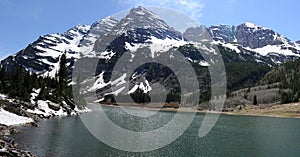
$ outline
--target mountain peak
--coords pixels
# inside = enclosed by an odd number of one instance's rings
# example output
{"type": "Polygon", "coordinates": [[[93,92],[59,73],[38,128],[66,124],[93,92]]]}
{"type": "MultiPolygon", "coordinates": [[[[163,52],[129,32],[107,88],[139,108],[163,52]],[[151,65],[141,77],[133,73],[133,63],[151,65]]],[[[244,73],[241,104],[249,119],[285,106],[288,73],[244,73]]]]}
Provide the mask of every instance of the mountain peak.
{"type": "Polygon", "coordinates": [[[105,23],[116,23],[119,21],[117,19],[112,16],[109,16],[101,20],[100,21],[100,22],[105,23]]]}
{"type": "Polygon", "coordinates": [[[253,30],[265,30],[270,29],[262,26],[260,26],[250,22],[246,22],[238,26],[240,27],[244,27],[249,28],[253,30]]]}
{"type": "Polygon", "coordinates": [[[150,15],[153,16],[156,16],[156,18],[161,18],[154,13],[148,9],[142,6],[137,6],[139,7],[133,8],[131,9],[129,13],[129,15],[133,15],[131,14],[141,16],[149,15],[148,16],[150,15]]]}
{"type": "Polygon", "coordinates": [[[74,27],[70,29],[66,32],[64,34],[67,38],[72,39],[75,37],[77,37],[81,36],[85,34],[87,34],[88,30],[89,31],[91,27],[90,25],[84,25],[78,24],[80,25],[77,25],[74,27]]]}
{"type": "Polygon", "coordinates": [[[246,22],[242,24],[246,26],[249,27],[259,27],[255,24],[250,22],[246,22]]]}
{"type": "Polygon", "coordinates": [[[90,28],[92,26],[88,25],[85,25],[79,24],[75,26],[67,31],[67,32],[74,31],[81,31],[86,33],[90,28]]]}
{"type": "Polygon", "coordinates": [[[138,12],[150,12],[148,11],[152,12],[146,8],[142,6],[138,6],[138,7],[133,8],[129,11],[138,12]]]}
{"type": "Polygon", "coordinates": [[[112,27],[119,21],[112,16],[107,16],[109,17],[104,18],[99,21],[96,22],[92,24],[91,28],[97,27],[97,26],[101,25],[105,25],[107,27],[112,27]]]}
{"type": "Polygon", "coordinates": [[[130,30],[138,28],[142,28],[146,29],[150,28],[155,29],[163,29],[165,30],[172,29],[164,20],[157,15],[151,11],[145,8],[145,7],[140,6],[130,10],[128,14],[116,25],[115,30],[117,30],[118,33],[122,33],[127,31],[130,30]]]}
{"type": "Polygon", "coordinates": [[[300,44],[300,40],[295,42],[298,44],[300,44]]]}

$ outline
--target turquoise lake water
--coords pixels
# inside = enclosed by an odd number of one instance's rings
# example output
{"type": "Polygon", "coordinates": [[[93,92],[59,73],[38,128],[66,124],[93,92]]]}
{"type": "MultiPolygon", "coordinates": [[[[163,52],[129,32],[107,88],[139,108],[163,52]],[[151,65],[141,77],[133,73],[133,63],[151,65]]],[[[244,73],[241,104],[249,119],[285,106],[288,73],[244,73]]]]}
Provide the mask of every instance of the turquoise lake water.
{"type": "MultiPolygon", "coordinates": [[[[22,148],[30,151],[37,156],[46,157],[114,157],[121,156],[154,157],[158,156],[169,157],[213,157],[217,156],[226,157],[240,156],[245,157],[271,157],[282,156],[291,157],[300,156],[300,119],[280,118],[245,116],[237,116],[221,115],[218,121],[209,134],[202,138],[198,137],[199,129],[205,114],[197,113],[196,117],[190,127],[186,130],[184,134],[175,141],[169,145],[160,149],[150,152],[134,153],[122,151],[112,148],[101,142],[90,133],[82,122],[79,116],[74,116],[62,118],[54,118],[47,120],[42,120],[37,128],[23,128],[21,134],[14,135],[15,140],[22,148]]],[[[121,114],[117,108],[105,107],[105,111],[108,117],[114,121],[119,126],[135,131],[146,131],[143,129],[154,129],[165,124],[174,117],[175,112],[160,112],[155,115],[160,120],[145,120],[130,122],[125,114],[121,114]]],[[[88,113],[84,116],[92,116],[98,112],[97,111],[88,113]]]]}

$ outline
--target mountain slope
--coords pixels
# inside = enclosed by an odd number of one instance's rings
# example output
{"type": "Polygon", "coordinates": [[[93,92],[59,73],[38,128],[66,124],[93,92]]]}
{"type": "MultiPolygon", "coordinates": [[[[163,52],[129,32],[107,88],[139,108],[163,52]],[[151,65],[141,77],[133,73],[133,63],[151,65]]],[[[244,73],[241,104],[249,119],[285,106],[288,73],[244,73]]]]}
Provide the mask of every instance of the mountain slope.
{"type": "Polygon", "coordinates": [[[298,58],[296,61],[290,62],[285,63],[269,72],[264,77],[260,82],[263,84],[269,84],[278,83],[280,84],[279,89],[279,93],[281,96],[281,103],[283,103],[298,102],[300,97],[300,69],[300,61],[298,58]]]}
{"type": "MultiPolygon", "coordinates": [[[[219,44],[220,42],[226,47],[236,50],[237,52],[244,51],[250,51],[255,52],[259,55],[269,57],[273,60],[274,63],[282,63],[294,60],[300,56],[300,48],[297,44],[292,42],[287,38],[271,29],[253,24],[248,22],[240,25],[236,27],[236,26],[223,25],[215,26],[208,27],[207,30],[215,41],[219,44]]],[[[199,29],[198,31],[194,30],[193,32],[194,36],[200,36],[198,35],[204,32],[199,29]]],[[[191,27],[185,31],[184,35],[189,34],[191,37],[191,27]]]]}
{"type": "MultiPolygon", "coordinates": [[[[151,89],[150,85],[157,82],[165,85],[168,90],[174,93],[179,92],[179,84],[174,73],[165,66],[156,64],[146,64],[138,68],[132,74],[126,73],[129,66],[125,65],[123,70],[118,71],[118,78],[112,78],[112,72],[115,65],[122,55],[126,52],[132,53],[126,63],[131,64],[139,61],[139,57],[150,58],[154,59],[164,55],[168,56],[170,62],[175,61],[171,58],[176,53],[181,52],[191,64],[197,73],[200,84],[200,88],[205,94],[203,99],[209,98],[209,88],[210,82],[208,68],[211,65],[209,60],[205,60],[201,53],[207,54],[214,59],[213,48],[217,47],[222,55],[228,75],[228,85],[229,90],[239,89],[243,87],[250,86],[255,83],[276,64],[292,60],[298,57],[298,45],[272,30],[249,23],[242,24],[236,27],[224,25],[208,27],[202,26],[194,28],[189,28],[183,33],[181,33],[169,25],[160,17],[148,9],[142,7],[132,8],[124,18],[117,20],[111,16],[96,22],[91,26],[83,25],[79,25],[62,34],[51,34],[42,36],[23,50],[14,55],[7,58],[1,62],[1,66],[8,71],[13,71],[18,67],[22,67],[28,71],[33,72],[41,76],[46,76],[55,77],[59,67],[59,59],[64,52],[66,52],[70,79],[74,61],[82,59],[86,59],[86,65],[89,66],[93,61],[88,59],[96,58],[98,64],[96,70],[96,74],[91,78],[81,78],[85,87],[84,92],[87,93],[96,91],[100,99],[104,99],[109,95],[125,94],[129,94],[140,88],[145,92],[149,92],[151,89]],[[205,41],[206,45],[198,47],[199,43],[205,41]],[[126,81],[132,83],[128,86],[124,85],[126,81]]],[[[85,75],[84,71],[80,74],[85,75]]],[[[190,79],[186,76],[186,80],[190,79]]]]}
{"type": "Polygon", "coordinates": [[[19,66],[29,71],[35,72],[36,74],[45,76],[49,75],[54,77],[58,70],[59,59],[65,51],[67,55],[67,59],[69,60],[69,65],[71,65],[74,58],[78,58],[78,54],[74,52],[76,52],[76,48],[83,36],[86,35],[90,28],[90,26],[86,25],[79,25],[72,28],[63,34],[51,34],[40,36],[38,40],[29,45],[24,49],[18,52],[16,55],[10,56],[1,62],[1,66],[5,68],[7,72],[8,71],[15,71],[19,66]]]}
{"type": "Polygon", "coordinates": [[[81,56],[84,57],[94,57],[98,55],[93,52],[95,41],[96,43],[96,40],[106,33],[112,31],[113,27],[120,21],[117,20],[113,17],[110,16],[103,19],[92,24],[90,29],[84,37],[83,37],[78,46],[79,48],[78,50],[81,56]]]}

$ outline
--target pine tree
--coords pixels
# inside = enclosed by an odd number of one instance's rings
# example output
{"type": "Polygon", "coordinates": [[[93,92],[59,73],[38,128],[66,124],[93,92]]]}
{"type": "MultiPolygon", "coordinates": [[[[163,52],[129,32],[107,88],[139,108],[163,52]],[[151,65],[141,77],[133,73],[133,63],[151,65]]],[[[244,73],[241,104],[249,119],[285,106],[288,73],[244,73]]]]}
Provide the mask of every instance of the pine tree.
{"type": "Polygon", "coordinates": [[[258,104],[256,95],[254,95],[253,101],[253,105],[257,105],[258,104]]]}
{"type": "Polygon", "coordinates": [[[49,92],[45,86],[42,86],[40,92],[37,97],[36,99],[39,100],[47,100],[48,98],[49,92]]]}
{"type": "Polygon", "coordinates": [[[22,68],[18,68],[14,74],[13,76],[13,80],[11,86],[11,90],[10,94],[13,96],[20,98],[21,98],[24,91],[24,73],[22,68]]]}
{"type": "Polygon", "coordinates": [[[67,85],[67,76],[68,72],[67,69],[67,65],[66,52],[64,52],[61,57],[60,60],[59,66],[58,77],[59,84],[58,87],[58,92],[61,96],[65,96],[66,95],[67,85]]]}
{"type": "Polygon", "coordinates": [[[6,86],[5,83],[6,77],[6,73],[4,68],[2,67],[0,71],[0,91],[3,92],[6,86]]]}
{"type": "Polygon", "coordinates": [[[31,76],[32,80],[32,87],[37,89],[39,87],[38,82],[38,78],[36,74],[34,72],[31,76]]]}

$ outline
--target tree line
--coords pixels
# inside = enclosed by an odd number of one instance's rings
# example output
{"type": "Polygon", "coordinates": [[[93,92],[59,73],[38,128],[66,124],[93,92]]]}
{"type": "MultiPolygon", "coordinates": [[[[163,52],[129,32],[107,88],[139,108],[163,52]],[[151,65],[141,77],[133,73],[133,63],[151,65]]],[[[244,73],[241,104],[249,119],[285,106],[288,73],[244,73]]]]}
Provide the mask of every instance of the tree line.
{"type": "Polygon", "coordinates": [[[28,102],[30,99],[34,89],[41,89],[36,99],[39,100],[49,100],[56,103],[61,103],[64,97],[72,98],[72,87],[68,86],[68,77],[66,53],[64,53],[60,59],[59,65],[59,69],[55,77],[45,76],[38,76],[37,74],[26,71],[23,67],[19,67],[15,70],[11,72],[8,72],[2,67],[0,71],[0,93],[7,94],[11,98],[22,100],[28,102]]]}

